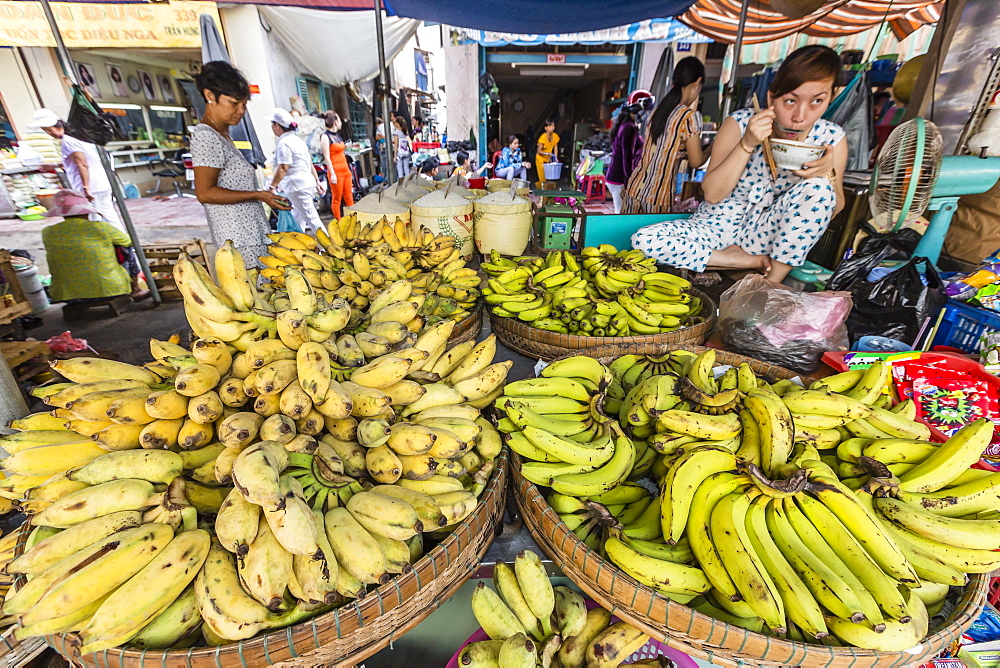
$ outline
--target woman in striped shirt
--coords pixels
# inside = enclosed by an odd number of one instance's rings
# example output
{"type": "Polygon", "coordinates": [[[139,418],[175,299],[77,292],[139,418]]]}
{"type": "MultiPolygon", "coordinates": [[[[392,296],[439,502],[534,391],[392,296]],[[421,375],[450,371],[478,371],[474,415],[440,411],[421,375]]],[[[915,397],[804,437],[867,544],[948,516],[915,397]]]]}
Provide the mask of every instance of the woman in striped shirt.
{"type": "Polygon", "coordinates": [[[657,107],[650,120],[640,163],[631,176],[623,197],[622,212],[627,214],[644,213],[669,213],[675,195],[677,167],[685,158],[692,167],[700,167],[705,161],[699,133],[700,125],[695,107],[700,95],[705,73],[704,65],[697,58],[687,57],[679,61],[673,72],[673,86],[657,107]]]}

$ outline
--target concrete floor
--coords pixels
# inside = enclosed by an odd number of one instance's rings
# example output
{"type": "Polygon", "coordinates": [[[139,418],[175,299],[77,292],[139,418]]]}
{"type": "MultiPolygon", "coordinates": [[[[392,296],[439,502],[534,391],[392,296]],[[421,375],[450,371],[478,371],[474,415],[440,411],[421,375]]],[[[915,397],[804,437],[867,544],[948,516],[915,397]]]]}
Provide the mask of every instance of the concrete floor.
{"type": "MultiPolygon", "coordinates": [[[[127,206],[141,243],[171,242],[195,238],[211,241],[203,206],[192,198],[177,199],[160,202],[149,198],[127,200],[127,206]]],[[[0,248],[26,250],[31,254],[41,274],[47,274],[48,270],[41,238],[41,229],[62,219],[27,221],[8,219],[0,222],[0,248]]]]}

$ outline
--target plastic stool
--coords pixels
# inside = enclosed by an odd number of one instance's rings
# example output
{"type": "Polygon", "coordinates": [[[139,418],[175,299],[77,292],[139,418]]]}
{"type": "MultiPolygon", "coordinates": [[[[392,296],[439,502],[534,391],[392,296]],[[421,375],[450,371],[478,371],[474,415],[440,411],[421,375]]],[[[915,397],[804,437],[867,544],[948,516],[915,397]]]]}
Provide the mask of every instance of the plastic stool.
{"type": "Polygon", "coordinates": [[[593,200],[605,201],[607,192],[605,178],[603,174],[597,175],[588,175],[583,178],[582,184],[582,189],[585,194],[585,202],[589,202],[593,200]],[[600,195],[596,194],[599,186],[600,195]]]}

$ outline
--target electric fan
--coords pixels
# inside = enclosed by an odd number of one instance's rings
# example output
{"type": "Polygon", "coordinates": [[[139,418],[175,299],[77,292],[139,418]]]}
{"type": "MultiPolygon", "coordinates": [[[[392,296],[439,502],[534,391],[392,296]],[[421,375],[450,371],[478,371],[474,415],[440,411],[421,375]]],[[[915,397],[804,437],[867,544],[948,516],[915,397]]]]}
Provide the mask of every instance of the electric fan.
{"type": "Polygon", "coordinates": [[[936,125],[918,116],[900,125],[893,130],[879,154],[870,182],[870,208],[876,224],[883,229],[891,223],[893,231],[927,211],[933,212],[928,227],[914,253],[936,264],[960,195],[984,193],[1000,179],[1000,158],[981,158],[974,156],[942,156],[942,139],[936,125]]]}

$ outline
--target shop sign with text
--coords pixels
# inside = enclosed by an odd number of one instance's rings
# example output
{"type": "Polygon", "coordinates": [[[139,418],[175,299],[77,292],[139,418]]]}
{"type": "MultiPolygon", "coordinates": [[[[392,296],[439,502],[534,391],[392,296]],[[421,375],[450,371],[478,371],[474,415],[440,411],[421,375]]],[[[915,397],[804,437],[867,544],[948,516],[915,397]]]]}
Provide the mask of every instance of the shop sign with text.
{"type": "MultiPolygon", "coordinates": [[[[176,1],[152,4],[51,3],[58,27],[68,47],[77,48],[113,47],[120,48],[201,48],[199,19],[201,14],[210,14],[218,25],[219,19],[215,2],[187,1],[176,1]]],[[[0,46],[13,47],[53,47],[55,43],[39,3],[25,0],[12,1],[0,0],[0,46]]]]}

